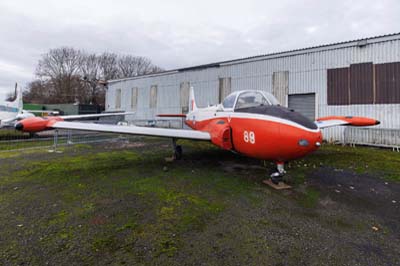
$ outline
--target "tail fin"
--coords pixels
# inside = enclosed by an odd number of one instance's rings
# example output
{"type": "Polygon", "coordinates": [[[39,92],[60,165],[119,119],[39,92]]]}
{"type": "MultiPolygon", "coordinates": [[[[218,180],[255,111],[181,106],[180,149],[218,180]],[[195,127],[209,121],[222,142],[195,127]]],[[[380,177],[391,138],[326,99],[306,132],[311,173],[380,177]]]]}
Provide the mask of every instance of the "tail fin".
{"type": "Polygon", "coordinates": [[[14,108],[18,109],[18,113],[22,113],[23,111],[23,106],[22,93],[22,89],[19,89],[17,83],[15,83],[15,98],[11,101],[9,102],[8,106],[14,108]]]}
{"type": "Polygon", "coordinates": [[[22,113],[23,111],[23,99],[22,90],[20,87],[18,90],[17,86],[17,82],[15,85],[16,95],[18,96],[16,97],[15,102],[18,106],[17,105],[19,113],[22,113]]]}
{"type": "Polygon", "coordinates": [[[193,87],[190,87],[189,102],[189,112],[195,111],[197,110],[197,106],[195,100],[194,91],[193,87]]]}

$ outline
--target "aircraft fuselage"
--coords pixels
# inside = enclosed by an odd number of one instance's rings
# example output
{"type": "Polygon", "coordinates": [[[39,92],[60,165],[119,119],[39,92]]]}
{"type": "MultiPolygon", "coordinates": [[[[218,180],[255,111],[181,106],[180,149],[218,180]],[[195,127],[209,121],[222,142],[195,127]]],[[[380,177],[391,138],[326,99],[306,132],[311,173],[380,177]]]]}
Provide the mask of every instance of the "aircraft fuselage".
{"type": "Polygon", "coordinates": [[[189,113],[185,122],[188,126],[196,130],[205,131],[210,133],[214,144],[228,150],[232,150],[253,158],[283,162],[305,156],[305,155],[318,149],[322,141],[322,133],[315,123],[302,115],[287,108],[279,106],[259,106],[230,111],[222,111],[217,108],[212,107],[198,110],[189,113]]]}

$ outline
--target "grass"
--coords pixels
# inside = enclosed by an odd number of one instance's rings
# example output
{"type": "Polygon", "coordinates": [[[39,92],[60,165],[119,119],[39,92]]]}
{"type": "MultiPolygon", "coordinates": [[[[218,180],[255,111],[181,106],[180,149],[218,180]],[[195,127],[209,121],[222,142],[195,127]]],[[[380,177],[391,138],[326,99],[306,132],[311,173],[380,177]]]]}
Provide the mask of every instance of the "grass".
{"type": "Polygon", "coordinates": [[[366,147],[361,147],[353,148],[345,146],[333,145],[324,145],[319,152],[311,154],[304,158],[296,161],[290,162],[290,172],[295,173],[296,177],[299,175],[298,182],[303,182],[306,174],[313,170],[322,166],[325,166],[341,170],[347,170],[362,174],[365,173],[379,174],[383,179],[393,181],[400,181],[400,157],[399,153],[386,149],[366,147]]]}
{"type": "MultiPolygon", "coordinates": [[[[79,264],[98,264],[100,256],[104,265],[111,261],[116,264],[174,264],[181,253],[193,252],[189,245],[198,245],[198,256],[224,252],[228,254],[227,246],[232,247],[242,258],[262,256],[274,260],[270,250],[261,256],[259,247],[267,247],[272,250],[276,245],[259,232],[264,229],[273,232],[278,228],[287,230],[289,236],[296,224],[291,213],[300,209],[301,213],[313,211],[312,215],[293,216],[312,221],[323,227],[347,230],[357,227],[363,234],[369,227],[359,220],[352,220],[334,215],[321,219],[317,211],[321,192],[309,186],[293,195],[272,192],[260,183],[266,174],[264,170],[238,170],[228,171],[220,165],[229,161],[255,164],[253,161],[223,152],[210,145],[199,142],[182,141],[187,159],[181,162],[166,163],[164,158],[170,155],[169,150],[160,148],[159,139],[150,139],[148,148],[99,150],[89,145],[78,145],[64,150],[64,154],[51,154],[40,151],[21,153],[11,152],[12,156],[0,158],[6,162],[0,171],[0,222],[3,226],[0,259],[11,264],[20,264],[30,259],[32,264],[44,264],[49,257],[54,259],[53,264],[60,264],[65,258],[79,264]],[[295,207],[284,207],[293,201],[297,202],[295,207]],[[219,228],[214,225],[220,223],[225,226],[219,228]],[[8,163],[15,161],[17,166],[8,163]]],[[[344,169],[361,173],[380,173],[384,179],[400,181],[400,160],[398,154],[386,150],[365,148],[352,148],[326,145],[320,151],[301,160],[292,162],[287,170],[293,176],[295,189],[305,182],[309,173],[322,166],[344,169]]],[[[288,259],[295,261],[301,256],[302,249],[296,243],[296,249],[288,252],[288,259]]]]}
{"type": "MultiPolygon", "coordinates": [[[[32,137],[27,133],[22,133],[18,131],[12,130],[0,130],[0,152],[5,151],[15,151],[22,152],[26,149],[33,148],[50,147],[54,145],[54,140],[52,136],[38,136],[32,137]]],[[[65,132],[61,132],[58,138],[57,145],[61,146],[66,145],[70,140],[72,143],[99,142],[105,142],[113,138],[114,138],[115,140],[116,136],[108,133],[102,134],[80,134],[72,135],[69,140],[65,132]]],[[[89,145],[83,144],[87,146],[89,145]]]]}
{"type": "MultiPolygon", "coordinates": [[[[87,223],[98,226],[105,226],[107,234],[94,237],[88,244],[92,250],[110,252],[128,241],[132,235],[118,236],[126,231],[136,232],[142,238],[152,242],[156,253],[171,256],[179,249],[180,241],[173,236],[192,230],[202,230],[208,220],[217,215],[224,208],[224,201],[214,197],[216,193],[208,193],[206,189],[202,194],[190,188],[193,184],[181,184],[177,181],[188,177],[199,181],[195,185],[207,185],[202,172],[189,176],[181,176],[189,170],[186,166],[182,169],[171,166],[171,171],[165,172],[153,166],[162,164],[166,154],[156,156],[151,160],[146,159],[135,152],[129,151],[115,151],[90,154],[84,156],[64,157],[47,161],[42,161],[26,163],[24,168],[14,172],[11,176],[0,178],[1,186],[15,186],[18,182],[30,187],[44,187],[46,191],[63,202],[61,210],[54,214],[50,214],[41,227],[57,227],[61,232],[47,239],[49,244],[53,244],[59,240],[72,239],[79,235],[82,228],[70,226],[79,217],[79,223],[83,224],[87,223]],[[119,221],[120,217],[109,217],[110,213],[106,213],[104,217],[98,214],[106,208],[101,202],[109,198],[109,191],[113,191],[114,196],[123,201],[133,196],[140,204],[153,206],[153,212],[148,215],[152,217],[151,222],[135,221],[119,221]],[[68,230],[62,229],[66,227],[73,228],[68,230]]],[[[229,182],[215,180],[216,188],[229,189],[229,182]]],[[[237,182],[232,182],[232,191],[238,191],[237,182]]],[[[227,176],[221,176],[220,179],[227,179],[227,176]]],[[[7,200],[18,200],[12,197],[7,200]]],[[[29,199],[35,201],[35,196],[29,199]]],[[[26,191],[27,195],[32,192],[26,191]]]]}
{"type": "Polygon", "coordinates": [[[8,140],[12,138],[28,138],[29,136],[29,134],[18,131],[14,129],[6,129],[2,128],[0,131],[0,140],[8,140]]]}
{"type": "Polygon", "coordinates": [[[299,199],[299,203],[303,206],[307,208],[314,208],[317,204],[320,197],[320,192],[312,188],[307,188],[304,194],[301,194],[299,199]]]}

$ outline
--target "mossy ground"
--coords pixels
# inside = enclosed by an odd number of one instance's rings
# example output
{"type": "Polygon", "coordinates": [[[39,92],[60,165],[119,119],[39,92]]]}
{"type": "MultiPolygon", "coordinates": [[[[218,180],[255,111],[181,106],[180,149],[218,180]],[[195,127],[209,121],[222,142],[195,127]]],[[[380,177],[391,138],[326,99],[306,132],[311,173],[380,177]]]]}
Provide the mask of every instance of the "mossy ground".
{"type": "MultiPolygon", "coordinates": [[[[400,155],[386,150],[367,148],[353,148],[327,145],[316,153],[301,160],[292,162],[287,167],[294,189],[286,192],[274,191],[261,182],[268,174],[262,162],[226,152],[201,142],[181,141],[184,148],[184,160],[171,163],[164,162],[170,154],[170,142],[156,138],[146,139],[140,138],[137,143],[104,143],[100,145],[79,145],[63,149],[63,153],[49,153],[39,150],[0,156],[0,263],[7,265],[31,264],[36,265],[164,265],[349,265],[357,264],[392,265],[399,263],[400,253],[399,226],[393,215],[361,209],[360,205],[353,205],[351,196],[363,198],[363,194],[350,194],[344,199],[338,199],[330,187],[315,180],[332,171],[345,174],[350,173],[358,178],[374,178],[378,183],[382,179],[393,183],[392,196],[397,197],[400,192],[400,155]],[[371,226],[380,227],[378,232],[371,230],[371,226]]],[[[384,207],[390,211],[393,203],[388,201],[384,207]]]]}

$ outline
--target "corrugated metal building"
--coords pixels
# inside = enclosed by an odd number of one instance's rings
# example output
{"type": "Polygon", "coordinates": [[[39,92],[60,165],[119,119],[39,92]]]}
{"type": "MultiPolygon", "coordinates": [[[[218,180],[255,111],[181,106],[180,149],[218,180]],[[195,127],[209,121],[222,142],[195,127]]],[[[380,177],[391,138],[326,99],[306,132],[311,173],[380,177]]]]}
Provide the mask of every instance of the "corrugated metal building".
{"type": "MultiPolygon", "coordinates": [[[[330,115],[347,115],[372,117],[381,120],[380,130],[364,132],[362,142],[395,145],[400,145],[399,134],[392,130],[388,133],[382,132],[386,129],[400,129],[400,33],[302,49],[209,64],[167,71],[161,73],[109,81],[106,97],[106,111],[136,111],[136,115],[127,119],[138,120],[154,119],[157,113],[178,113],[186,111],[189,86],[194,86],[196,99],[200,107],[218,103],[232,91],[247,89],[264,90],[273,93],[282,104],[301,112],[312,119],[330,115]],[[378,136],[376,132],[387,135],[378,136]]],[[[344,128],[325,129],[325,139],[344,141],[344,128]]],[[[353,132],[354,137],[361,132],[353,132]]]]}

